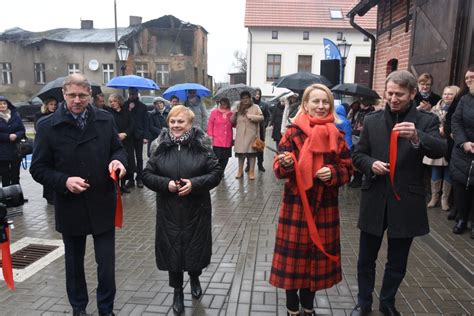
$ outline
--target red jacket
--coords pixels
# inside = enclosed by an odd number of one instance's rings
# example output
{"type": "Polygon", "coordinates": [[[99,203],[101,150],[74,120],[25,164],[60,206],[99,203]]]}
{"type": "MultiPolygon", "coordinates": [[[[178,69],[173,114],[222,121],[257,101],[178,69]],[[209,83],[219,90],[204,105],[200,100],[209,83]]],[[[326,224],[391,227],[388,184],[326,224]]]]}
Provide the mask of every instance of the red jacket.
{"type": "Polygon", "coordinates": [[[210,137],[212,137],[212,145],[216,147],[222,147],[227,148],[232,147],[233,133],[231,120],[232,114],[230,110],[224,113],[220,112],[218,107],[211,112],[208,122],[207,132],[210,137]]]}
{"type": "MultiPolygon", "coordinates": [[[[279,161],[275,157],[274,164],[274,170],[276,177],[286,179],[278,224],[270,278],[269,282],[274,286],[285,289],[295,289],[308,288],[312,291],[329,288],[342,280],[340,259],[336,262],[332,261],[321,252],[313,243],[310,236],[301,200],[298,193],[294,169],[285,169],[279,165],[279,161]]],[[[324,154],[324,166],[331,169],[331,179],[325,183],[315,177],[313,185],[307,192],[308,200],[320,238],[326,251],[333,255],[340,256],[340,244],[338,194],[338,187],[348,182],[352,174],[352,163],[349,150],[341,132],[338,139],[339,155],[324,154]]],[[[278,150],[292,152],[299,160],[300,151],[307,136],[298,127],[291,125],[286,131],[278,146],[278,150]]]]}

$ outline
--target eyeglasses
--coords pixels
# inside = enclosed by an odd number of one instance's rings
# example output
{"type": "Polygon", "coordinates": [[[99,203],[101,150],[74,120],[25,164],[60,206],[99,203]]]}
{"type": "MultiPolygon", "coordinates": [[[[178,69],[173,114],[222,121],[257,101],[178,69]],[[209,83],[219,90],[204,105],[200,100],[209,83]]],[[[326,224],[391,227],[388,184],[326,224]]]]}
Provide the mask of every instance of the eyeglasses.
{"type": "Polygon", "coordinates": [[[81,100],[85,100],[89,97],[91,96],[88,94],[82,94],[68,93],[70,94],[65,94],[66,96],[67,97],[71,99],[76,99],[77,97],[81,100]]]}

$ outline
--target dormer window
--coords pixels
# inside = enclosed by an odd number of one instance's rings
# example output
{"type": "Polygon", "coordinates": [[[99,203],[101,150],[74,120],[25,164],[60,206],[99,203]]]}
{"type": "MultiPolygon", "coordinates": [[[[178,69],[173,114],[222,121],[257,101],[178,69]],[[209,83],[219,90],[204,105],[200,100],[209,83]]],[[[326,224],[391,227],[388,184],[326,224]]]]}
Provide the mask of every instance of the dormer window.
{"type": "Polygon", "coordinates": [[[340,9],[330,9],[330,15],[331,19],[343,19],[342,10],[340,9]]]}

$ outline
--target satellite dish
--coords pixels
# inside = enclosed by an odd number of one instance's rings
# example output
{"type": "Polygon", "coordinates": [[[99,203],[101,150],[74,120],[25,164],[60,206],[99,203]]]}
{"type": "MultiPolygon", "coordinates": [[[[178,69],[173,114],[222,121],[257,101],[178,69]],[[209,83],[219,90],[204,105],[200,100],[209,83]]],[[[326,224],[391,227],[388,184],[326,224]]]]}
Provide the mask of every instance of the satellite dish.
{"type": "Polygon", "coordinates": [[[91,59],[89,62],[88,66],[91,71],[95,71],[98,70],[99,66],[99,62],[95,59],[91,59]]]}

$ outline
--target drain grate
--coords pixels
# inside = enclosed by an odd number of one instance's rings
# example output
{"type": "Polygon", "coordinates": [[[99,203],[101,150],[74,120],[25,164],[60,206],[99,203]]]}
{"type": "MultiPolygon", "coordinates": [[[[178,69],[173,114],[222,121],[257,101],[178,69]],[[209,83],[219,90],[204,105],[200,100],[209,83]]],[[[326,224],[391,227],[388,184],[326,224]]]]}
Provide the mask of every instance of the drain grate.
{"type": "MultiPolygon", "coordinates": [[[[11,255],[12,261],[12,265],[14,269],[23,269],[60,247],[54,246],[37,244],[30,244],[15,252],[11,255]]],[[[0,267],[3,265],[0,259],[0,267]]]]}

